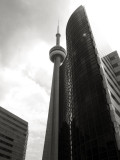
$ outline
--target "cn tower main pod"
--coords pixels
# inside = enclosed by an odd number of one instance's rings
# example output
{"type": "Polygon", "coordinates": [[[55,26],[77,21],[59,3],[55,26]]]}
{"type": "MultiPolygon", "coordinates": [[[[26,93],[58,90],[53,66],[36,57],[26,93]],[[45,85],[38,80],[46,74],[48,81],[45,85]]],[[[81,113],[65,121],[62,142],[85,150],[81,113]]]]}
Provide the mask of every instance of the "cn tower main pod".
{"type": "Polygon", "coordinates": [[[66,52],[64,48],[60,46],[60,36],[61,36],[59,32],[59,25],[58,25],[56,37],[56,45],[54,47],[50,49],[49,55],[50,59],[54,64],[53,78],[52,83],[51,93],[50,102],[48,118],[46,132],[44,147],[42,160],[58,160],[58,147],[59,129],[59,69],[60,65],[64,60],[66,56],[66,52]]]}

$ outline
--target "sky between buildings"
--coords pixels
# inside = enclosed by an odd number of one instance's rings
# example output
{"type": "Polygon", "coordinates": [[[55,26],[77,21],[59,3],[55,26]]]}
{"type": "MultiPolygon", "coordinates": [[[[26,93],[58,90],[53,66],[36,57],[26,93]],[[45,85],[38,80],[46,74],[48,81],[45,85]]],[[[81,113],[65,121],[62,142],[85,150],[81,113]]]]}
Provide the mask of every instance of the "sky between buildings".
{"type": "Polygon", "coordinates": [[[87,13],[97,45],[98,51],[104,55],[112,51],[116,50],[120,53],[120,8],[120,4],[119,0],[0,0],[0,106],[1,106],[25,120],[29,122],[29,134],[27,152],[26,156],[26,160],[42,160],[42,155],[44,140],[47,118],[49,103],[50,89],[51,85],[53,64],[49,61],[49,49],[55,45],[55,36],[57,28],[58,18],[60,23],[61,41],[61,45],[66,48],[65,35],[66,25],[69,18],[73,11],[82,4],[85,6],[87,13]]]}

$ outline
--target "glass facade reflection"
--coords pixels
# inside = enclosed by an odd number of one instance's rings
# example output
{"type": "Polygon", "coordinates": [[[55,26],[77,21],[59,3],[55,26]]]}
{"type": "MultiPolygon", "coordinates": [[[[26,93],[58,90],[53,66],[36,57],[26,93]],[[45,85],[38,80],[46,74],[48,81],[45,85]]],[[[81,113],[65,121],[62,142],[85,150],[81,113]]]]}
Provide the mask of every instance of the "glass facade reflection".
{"type": "Polygon", "coordinates": [[[66,31],[67,43],[67,56],[63,64],[60,68],[60,92],[59,115],[60,116],[59,123],[59,160],[107,160],[119,160],[119,154],[117,145],[115,137],[115,131],[113,123],[111,119],[108,99],[104,83],[104,79],[102,73],[101,62],[95,46],[94,40],[88,20],[83,6],[81,6],[73,13],[68,22],[66,31]]]}

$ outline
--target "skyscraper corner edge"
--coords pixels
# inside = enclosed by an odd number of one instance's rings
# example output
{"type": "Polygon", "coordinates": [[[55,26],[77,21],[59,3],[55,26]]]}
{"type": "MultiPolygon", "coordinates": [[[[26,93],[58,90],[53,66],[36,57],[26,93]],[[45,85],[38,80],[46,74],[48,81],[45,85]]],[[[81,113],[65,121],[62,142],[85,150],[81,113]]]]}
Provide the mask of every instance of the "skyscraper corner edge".
{"type": "Polygon", "coordinates": [[[73,16],[77,13],[76,12],[80,10],[80,9],[85,10],[85,7],[82,5],[80,5],[80,6],[76,8],[72,14],[70,16],[67,23],[66,28],[66,32],[68,27],[68,26],[72,18],[73,17],[75,17],[73,16]]]}

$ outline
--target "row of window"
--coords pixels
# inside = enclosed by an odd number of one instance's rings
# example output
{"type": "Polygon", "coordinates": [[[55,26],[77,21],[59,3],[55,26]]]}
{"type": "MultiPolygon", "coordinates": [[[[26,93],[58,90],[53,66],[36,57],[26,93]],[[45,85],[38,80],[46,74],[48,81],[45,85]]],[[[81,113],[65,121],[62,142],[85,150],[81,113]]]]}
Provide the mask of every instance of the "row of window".
{"type": "Polygon", "coordinates": [[[111,61],[114,60],[115,60],[115,56],[111,56],[113,57],[109,57],[111,61]]]}
{"type": "Polygon", "coordinates": [[[120,103],[114,95],[110,92],[112,97],[119,106],[120,104],[120,103]]]}
{"type": "Polygon", "coordinates": [[[27,124],[23,123],[17,119],[9,115],[1,110],[0,111],[1,113],[5,115],[11,119],[12,119],[17,122],[26,127],[27,127],[27,124]]]}
{"type": "MultiPolygon", "coordinates": [[[[111,61],[117,58],[114,56],[108,58],[111,60],[111,61]]],[[[116,63],[111,66],[114,67],[114,68],[118,66],[118,63],[116,63]]],[[[119,76],[120,75],[120,71],[119,71],[114,74],[117,76],[119,76]]]]}
{"type": "Polygon", "coordinates": [[[8,146],[13,147],[13,145],[4,141],[0,139],[0,143],[1,143],[8,146]]]}
{"type": "Polygon", "coordinates": [[[115,107],[115,111],[120,118],[120,113],[115,107]]]}
{"type": "Polygon", "coordinates": [[[111,65],[109,65],[109,67],[107,65],[109,64],[107,62],[105,63],[104,61],[105,59],[102,61],[113,77],[116,79],[116,78],[113,72],[113,68],[111,67],[111,65]],[[110,67],[110,68],[109,67],[110,67]],[[111,68],[111,69],[110,69],[111,68]]]}
{"type": "Polygon", "coordinates": [[[1,146],[0,145],[0,150],[7,151],[5,152],[12,153],[12,150],[10,150],[1,146]]]}
{"type": "Polygon", "coordinates": [[[105,71],[111,80],[118,89],[119,89],[117,85],[114,81],[112,77],[108,71],[104,68],[105,71]]]}
{"type": "MultiPolygon", "coordinates": [[[[7,129],[4,125],[0,125],[0,130],[2,130],[5,134],[6,135],[8,136],[9,133],[10,136],[13,135],[13,132],[10,128],[8,132],[8,127],[7,129]]],[[[26,137],[22,136],[20,136],[22,135],[15,132],[14,133],[14,138],[20,139],[24,141],[26,137]]],[[[13,140],[14,142],[14,139],[13,140]]]]}
{"type": "Polygon", "coordinates": [[[0,132],[0,137],[2,137],[8,140],[13,141],[13,139],[1,133],[0,132]]]}
{"type": "Polygon", "coordinates": [[[11,159],[11,157],[4,154],[0,153],[0,157],[2,157],[7,159],[11,159]]]}
{"type": "Polygon", "coordinates": [[[27,127],[26,129],[22,127],[21,126],[16,124],[8,119],[3,117],[4,116],[0,115],[0,118],[9,123],[17,127],[18,128],[24,130],[22,131],[26,131],[27,127]]]}
{"type": "Polygon", "coordinates": [[[114,74],[117,76],[119,76],[120,75],[120,71],[119,71],[114,74]]]}
{"type": "Polygon", "coordinates": [[[111,69],[112,71],[113,69],[111,62],[109,58],[109,56],[105,56],[107,57],[104,57],[104,59],[107,63],[111,69]]]}
{"type": "Polygon", "coordinates": [[[16,129],[13,127],[12,127],[9,125],[1,121],[0,120],[0,124],[1,124],[7,128],[8,128],[14,131],[15,132],[16,132],[24,136],[26,136],[26,134],[22,132],[17,129],[16,129]]]}
{"type": "Polygon", "coordinates": [[[116,63],[111,66],[114,68],[118,66],[118,63],[116,63]]]}
{"type": "Polygon", "coordinates": [[[107,78],[108,83],[117,95],[120,99],[120,96],[116,90],[107,78]]]}

